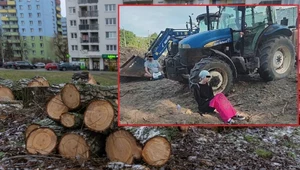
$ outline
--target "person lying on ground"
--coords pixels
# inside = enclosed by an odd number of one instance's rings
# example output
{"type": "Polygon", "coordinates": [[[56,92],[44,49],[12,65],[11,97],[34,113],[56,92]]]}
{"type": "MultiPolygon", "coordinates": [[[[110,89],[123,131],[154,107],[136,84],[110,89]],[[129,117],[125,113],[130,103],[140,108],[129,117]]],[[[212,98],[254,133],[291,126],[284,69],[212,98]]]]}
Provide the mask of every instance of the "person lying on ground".
{"type": "Polygon", "coordinates": [[[161,66],[157,60],[154,60],[153,56],[151,55],[150,54],[147,58],[147,60],[144,64],[145,69],[145,73],[144,76],[151,79],[149,80],[152,80],[153,76],[154,73],[160,73],[158,72],[162,73],[161,70],[161,66]]]}
{"type": "Polygon", "coordinates": [[[202,117],[202,113],[210,113],[214,112],[214,109],[218,111],[222,120],[226,123],[231,124],[235,123],[234,119],[237,120],[244,120],[245,118],[237,113],[237,111],[236,111],[223,93],[221,93],[214,95],[212,87],[209,84],[211,77],[210,73],[206,70],[202,70],[199,75],[200,81],[199,83],[196,83],[191,86],[194,92],[194,97],[198,105],[198,109],[202,117]]]}

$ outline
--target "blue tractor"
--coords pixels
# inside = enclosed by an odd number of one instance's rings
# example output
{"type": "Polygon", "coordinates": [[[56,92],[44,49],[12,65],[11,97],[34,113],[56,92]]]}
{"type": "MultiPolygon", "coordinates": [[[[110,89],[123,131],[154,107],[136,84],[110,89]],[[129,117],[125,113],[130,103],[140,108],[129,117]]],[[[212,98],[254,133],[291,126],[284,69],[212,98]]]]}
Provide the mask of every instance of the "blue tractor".
{"type": "MultiPolygon", "coordinates": [[[[173,80],[187,83],[191,85],[199,82],[198,76],[201,70],[208,70],[212,76],[210,83],[215,93],[223,92],[225,95],[230,91],[238,74],[253,74],[258,72],[261,78],[266,81],[271,81],[287,77],[291,72],[294,67],[295,55],[295,47],[290,39],[292,32],[287,26],[280,25],[276,23],[276,12],[274,8],[270,6],[219,6],[218,19],[217,29],[201,32],[183,39],[179,43],[178,48],[178,52],[175,56],[166,58],[164,62],[166,77],[173,80]]],[[[207,11],[207,15],[209,15],[209,7],[206,7],[207,11]]],[[[209,16],[206,23],[210,23],[209,16]]]]}

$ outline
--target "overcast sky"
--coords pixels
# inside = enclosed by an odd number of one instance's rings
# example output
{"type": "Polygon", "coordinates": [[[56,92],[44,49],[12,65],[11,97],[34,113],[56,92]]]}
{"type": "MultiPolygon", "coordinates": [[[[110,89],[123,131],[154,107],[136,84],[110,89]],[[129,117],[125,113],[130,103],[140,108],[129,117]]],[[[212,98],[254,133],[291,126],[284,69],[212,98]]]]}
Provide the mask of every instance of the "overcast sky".
{"type": "MultiPolygon", "coordinates": [[[[166,28],[184,29],[186,28],[186,24],[189,20],[189,15],[194,14],[192,16],[193,22],[196,22],[196,17],[200,14],[205,13],[207,7],[203,6],[156,6],[120,6],[120,27],[127,30],[134,32],[138,36],[148,36],[148,30],[150,35],[155,32],[158,33],[166,28]]],[[[210,12],[216,12],[217,8],[212,6],[210,12]]]]}
{"type": "MultiPolygon", "coordinates": [[[[168,28],[181,29],[186,29],[186,24],[189,20],[189,15],[194,14],[192,17],[193,20],[196,24],[196,17],[206,11],[206,6],[179,6],[181,7],[175,6],[120,6],[120,27],[127,30],[131,31],[137,35],[137,36],[141,36],[145,37],[155,32],[158,33],[168,28]]],[[[210,13],[217,12],[217,7],[210,6],[210,13]]],[[[282,8],[288,8],[287,6],[282,8]]]]}
{"type": "Polygon", "coordinates": [[[66,17],[66,7],[65,0],[61,0],[61,15],[64,17],[66,17]]]}

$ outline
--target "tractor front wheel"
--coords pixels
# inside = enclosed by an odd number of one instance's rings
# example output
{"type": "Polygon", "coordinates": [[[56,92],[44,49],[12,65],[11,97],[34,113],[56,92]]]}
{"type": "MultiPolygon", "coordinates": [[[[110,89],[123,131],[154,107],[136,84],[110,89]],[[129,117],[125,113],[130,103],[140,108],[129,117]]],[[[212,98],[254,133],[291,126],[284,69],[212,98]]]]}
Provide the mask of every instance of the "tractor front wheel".
{"type": "Polygon", "coordinates": [[[275,36],[271,38],[270,38],[261,45],[260,50],[259,48],[260,67],[258,71],[260,75],[261,78],[266,81],[271,81],[284,78],[289,75],[294,67],[295,55],[294,45],[292,44],[291,40],[286,37],[282,36],[275,36]]]}
{"type": "Polygon", "coordinates": [[[225,62],[221,60],[213,58],[204,58],[197,63],[196,63],[193,69],[191,70],[190,75],[190,83],[198,83],[200,79],[199,78],[199,74],[202,70],[206,70],[209,71],[212,77],[209,83],[212,87],[214,92],[214,94],[221,93],[227,94],[231,89],[233,85],[233,74],[231,69],[229,65],[225,62]]]}

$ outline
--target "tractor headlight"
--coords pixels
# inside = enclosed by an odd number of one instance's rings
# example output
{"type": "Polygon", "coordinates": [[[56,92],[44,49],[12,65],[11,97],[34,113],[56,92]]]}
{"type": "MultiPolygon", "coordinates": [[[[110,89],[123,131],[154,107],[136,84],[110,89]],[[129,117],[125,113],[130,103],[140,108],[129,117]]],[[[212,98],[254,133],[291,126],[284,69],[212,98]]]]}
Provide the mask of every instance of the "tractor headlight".
{"type": "Polygon", "coordinates": [[[192,47],[188,44],[181,44],[180,47],[186,49],[186,48],[190,48],[192,47]]]}

